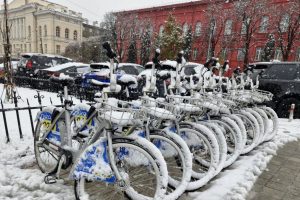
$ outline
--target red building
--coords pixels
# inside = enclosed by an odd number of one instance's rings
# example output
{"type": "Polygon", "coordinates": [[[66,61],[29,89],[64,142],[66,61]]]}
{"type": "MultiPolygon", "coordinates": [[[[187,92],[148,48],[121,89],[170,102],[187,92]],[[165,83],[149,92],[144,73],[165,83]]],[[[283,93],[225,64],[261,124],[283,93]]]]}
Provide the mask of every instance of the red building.
{"type": "MultiPolygon", "coordinates": [[[[255,6],[253,5],[259,5],[265,0],[249,0],[251,4],[245,5],[237,5],[237,2],[242,2],[244,1],[226,0],[202,0],[198,1],[140,9],[121,12],[117,13],[119,23],[126,18],[133,17],[139,21],[150,21],[152,34],[152,43],[154,44],[155,37],[163,31],[165,23],[170,13],[176,18],[177,23],[181,25],[183,34],[185,35],[190,26],[193,33],[193,42],[189,60],[193,62],[204,63],[208,56],[210,57],[209,49],[214,48],[214,55],[220,58],[221,62],[226,59],[230,60],[230,65],[234,67],[239,66],[243,67],[245,60],[245,54],[248,54],[246,62],[250,63],[262,60],[262,52],[268,40],[269,34],[273,34],[275,39],[275,51],[273,52],[272,59],[293,61],[300,61],[300,35],[299,20],[297,28],[297,21],[300,14],[300,7],[295,7],[300,2],[285,0],[268,0],[265,5],[255,6]],[[290,48],[288,56],[282,54],[281,46],[283,49],[290,48]],[[294,30],[294,38],[291,45],[290,37],[294,30]],[[248,43],[247,53],[245,47],[245,43],[248,43]],[[250,42],[246,39],[250,33],[250,42]],[[278,26],[282,30],[278,33],[278,26]]],[[[144,28],[142,24],[135,26],[136,31],[142,33],[144,28]]],[[[124,45],[124,49],[128,49],[128,39],[124,45]]],[[[125,60],[127,56],[126,51],[123,52],[125,60]]],[[[136,44],[140,48],[140,41],[136,44]]]]}

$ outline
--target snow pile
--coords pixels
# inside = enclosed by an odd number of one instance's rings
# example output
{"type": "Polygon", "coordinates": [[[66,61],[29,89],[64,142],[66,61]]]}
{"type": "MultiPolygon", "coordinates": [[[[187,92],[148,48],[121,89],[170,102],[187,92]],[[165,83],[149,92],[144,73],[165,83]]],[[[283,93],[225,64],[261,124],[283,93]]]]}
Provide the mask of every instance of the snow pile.
{"type": "Polygon", "coordinates": [[[248,193],[251,189],[259,175],[267,168],[267,164],[276,153],[278,149],[289,142],[296,141],[300,138],[300,120],[294,120],[293,122],[289,122],[285,119],[280,119],[280,124],[278,133],[272,141],[264,143],[247,155],[243,156],[240,156],[238,160],[230,167],[219,174],[208,186],[203,192],[199,192],[189,193],[189,196],[193,199],[199,200],[203,199],[216,200],[226,199],[239,200],[245,199],[248,193]]]}

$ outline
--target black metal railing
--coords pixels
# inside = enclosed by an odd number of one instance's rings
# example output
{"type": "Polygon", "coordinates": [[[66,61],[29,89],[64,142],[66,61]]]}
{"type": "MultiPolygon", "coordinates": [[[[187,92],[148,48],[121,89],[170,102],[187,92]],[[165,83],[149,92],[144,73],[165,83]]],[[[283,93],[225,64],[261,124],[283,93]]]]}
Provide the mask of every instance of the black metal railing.
{"type": "MultiPolygon", "coordinates": [[[[33,98],[37,99],[38,105],[39,106],[31,106],[30,103],[29,99],[27,97],[26,102],[27,106],[25,106],[19,107],[18,103],[21,98],[22,97],[18,96],[16,92],[13,93],[13,96],[11,100],[12,100],[14,107],[10,107],[6,108],[4,105],[3,101],[1,99],[1,105],[0,112],[2,112],[3,121],[5,134],[6,138],[6,143],[10,142],[11,140],[8,121],[12,120],[7,118],[7,113],[11,113],[15,112],[16,120],[17,118],[17,123],[19,138],[23,140],[23,133],[20,112],[21,111],[27,111],[30,122],[30,126],[32,134],[33,136],[34,134],[34,119],[32,113],[33,110],[42,110],[43,107],[45,107],[42,103],[42,98],[43,100],[44,96],[40,94],[40,91],[37,91],[37,93],[33,98]]],[[[60,98],[60,103],[62,103],[58,105],[54,105],[54,106],[59,107],[64,107],[63,98],[61,94],[58,94],[57,97],[60,98]]],[[[49,98],[51,104],[52,104],[52,100],[53,99],[49,98]]],[[[23,117],[22,121],[24,121],[23,117]]],[[[0,129],[3,130],[3,128],[0,129]]]]}

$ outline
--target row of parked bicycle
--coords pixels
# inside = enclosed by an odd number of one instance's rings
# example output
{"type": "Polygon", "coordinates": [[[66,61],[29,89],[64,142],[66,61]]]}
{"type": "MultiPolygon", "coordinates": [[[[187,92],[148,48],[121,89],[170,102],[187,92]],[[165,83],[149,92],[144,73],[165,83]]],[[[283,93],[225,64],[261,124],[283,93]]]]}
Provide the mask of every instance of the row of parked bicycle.
{"type": "Polygon", "coordinates": [[[225,78],[221,76],[227,66],[220,67],[215,59],[209,60],[199,72],[190,76],[180,76],[180,70],[184,64],[182,53],[178,54],[175,71],[161,70],[155,70],[159,65],[159,50],[156,50],[151,67],[141,78],[144,82],[141,95],[138,100],[128,101],[111,98],[110,94],[123,93],[122,89],[132,86],[132,77],[124,77],[120,79],[115,72],[116,68],[114,62],[116,55],[107,42],[102,45],[107,51],[107,55],[110,59],[110,68],[100,72],[108,74],[110,78],[109,82],[102,82],[98,80],[91,79],[90,84],[103,88],[101,93],[95,94],[95,105],[80,104],[73,106],[68,95],[68,87],[72,86],[74,80],[67,76],[50,79],[64,85],[65,101],[65,107],[60,109],[53,107],[44,108],[38,115],[34,141],[36,159],[41,171],[46,173],[45,183],[55,183],[60,177],[61,169],[70,169],[69,178],[74,181],[74,190],[76,199],[133,199],[137,200],[146,199],[177,199],[186,191],[197,190],[206,184],[225,168],[233,164],[240,155],[246,154],[262,143],[271,140],[276,134],[278,127],[278,117],[272,109],[263,105],[263,101],[272,100],[272,94],[257,89],[259,81],[254,85],[252,80],[248,75],[246,81],[240,77],[225,78]],[[165,94],[165,98],[157,97],[158,86],[157,81],[162,81],[161,91],[165,94]],[[214,76],[212,72],[217,67],[220,75],[214,76]]]}

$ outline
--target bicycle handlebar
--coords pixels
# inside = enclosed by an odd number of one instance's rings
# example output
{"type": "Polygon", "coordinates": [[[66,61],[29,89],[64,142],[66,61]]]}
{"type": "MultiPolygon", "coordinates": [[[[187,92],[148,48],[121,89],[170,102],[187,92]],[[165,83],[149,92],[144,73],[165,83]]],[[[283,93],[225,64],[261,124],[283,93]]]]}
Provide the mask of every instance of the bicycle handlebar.
{"type": "Polygon", "coordinates": [[[102,44],[103,48],[107,51],[106,55],[111,59],[113,59],[117,57],[116,53],[112,50],[111,45],[109,41],[107,41],[102,44]]]}

